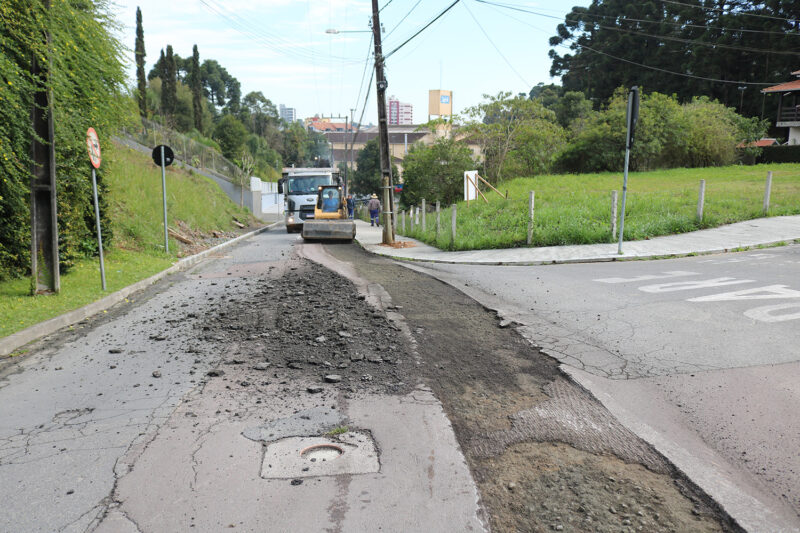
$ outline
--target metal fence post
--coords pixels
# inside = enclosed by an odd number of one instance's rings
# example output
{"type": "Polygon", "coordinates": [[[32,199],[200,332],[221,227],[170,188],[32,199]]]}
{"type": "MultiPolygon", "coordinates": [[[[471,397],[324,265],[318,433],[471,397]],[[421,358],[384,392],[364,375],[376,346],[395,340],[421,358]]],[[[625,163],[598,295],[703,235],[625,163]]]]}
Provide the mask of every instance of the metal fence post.
{"type": "Polygon", "coordinates": [[[697,208],[697,220],[702,222],[704,206],[705,188],[705,184],[706,184],[705,180],[700,180],[699,192],[697,208]]]}
{"type": "Polygon", "coordinates": [[[767,214],[769,208],[770,202],[771,189],[772,179],[772,171],[768,171],[765,189],[763,210],[765,215],[767,214]]]}
{"type": "Polygon", "coordinates": [[[401,214],[401,230],[403,234],[405,234],[406,228],[406,212],[404,209],[401,214]]]}
{"type": "Polygon", "coordinates": [[[451,242],[454,248],[456,237],[456,231],[457,209],[457,205],[452,203],[451,210],[451,242]]]}
{"type": "Polygon", "coordinates": [[[436,210],[436,218],[435,235],[438,240],[441,228],[440,211],[440,203],[437,199],[435,206],[436,210]]]}
{"type": "Polygon", "coordinates": [[[421,228],[422,232],[426,232],[426,200],[423,198],[421,201],[421,228]]]}
{"type": "Polygon", "coordinates": [[[534,210],[535,191],[529,191],[529,216],[527,236],[527,245],[531,246],[533,237],[534,210]]]}
{"type": "Polygon", "coordinates": [[[612,238],[616,236],[617,224],[617,217],[618,195],[618,190],[611,190],[611,232],[612,238]]]}

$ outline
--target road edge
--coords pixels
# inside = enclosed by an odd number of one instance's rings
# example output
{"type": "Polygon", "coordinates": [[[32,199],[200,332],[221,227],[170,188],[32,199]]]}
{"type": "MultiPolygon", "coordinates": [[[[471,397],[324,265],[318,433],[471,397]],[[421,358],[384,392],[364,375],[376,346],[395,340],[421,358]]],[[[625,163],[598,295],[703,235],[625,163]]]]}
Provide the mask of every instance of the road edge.
{"type": "Polygon", "coordinates": [[[134,283],[104,297],[81,307],[36,324],[0,339],[0,361],[6,358],[19,348],[36,340],[94,315],[122,301],[128,296],[153,284],[173,273],[181,271],[193,266],[211,254],[229,247],[251,237],[274,228],[284,222],[280,221],[262,227],[190,256],[181,259],[168,268],[149,277],[134,283]]]}

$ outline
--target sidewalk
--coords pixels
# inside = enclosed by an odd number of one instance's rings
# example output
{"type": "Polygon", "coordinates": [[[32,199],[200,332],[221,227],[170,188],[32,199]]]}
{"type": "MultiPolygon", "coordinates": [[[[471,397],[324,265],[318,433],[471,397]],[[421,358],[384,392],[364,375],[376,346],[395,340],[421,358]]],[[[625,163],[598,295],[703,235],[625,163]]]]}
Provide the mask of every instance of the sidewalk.
{"type": "Polygon", "coordinates": [[[676,257],[698,254],[722,253],[740,248],[750,248],[781,243],[787,243],[800,239],[800,215],[755,219],[706,230],[660,237],[642,241],[627,241],[623,243],[623,255],[618,255],[616,243],[499,249],[464,251],[444,251],[407,237],[397,236],[398,241],[411,242],[415,246],[408,248],[394,248],[381,245],[382,232],[380,227],[372,227],[362,221],[357,221],[357,240],[368,252],[400,259],[446,263],[501,265],[589,262],[676,257]]]}

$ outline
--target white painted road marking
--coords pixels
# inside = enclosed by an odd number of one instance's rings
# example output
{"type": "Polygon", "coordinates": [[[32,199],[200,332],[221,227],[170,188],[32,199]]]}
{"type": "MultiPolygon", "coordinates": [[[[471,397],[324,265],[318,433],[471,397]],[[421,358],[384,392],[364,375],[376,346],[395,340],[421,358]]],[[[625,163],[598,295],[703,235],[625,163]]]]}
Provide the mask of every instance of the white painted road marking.
{"type": "MultiPolygon", "coordinates": [[[[698,303],[732,301],[740,301],[800,298],[800,291],[792,289],[785,285],[770,285],[759,287],[689,298],[685,301],[698,303]]],[[[677,281],[639,286],[638,290],[648,293],[662,293],[710,288],[749,283],[754,283],[756,280],[740,279],[729,277],[720,277],[703,280],[677,281]]],[[[781,322],[800,319],[800,303],[787,303],[783,304],[756,307],[745,311],[744,315],[754,320],[770,323],[781,322]],[[789,310],[796,310],[793,312],[782,312],[789,310]]],[[[688,271],[666,271],[659,274],[651,274],[628,278],[616,277],[594,279],[595,282],[611,284],[642,282],[646,281],[671,279],[688,276],[699,276],[700,273],[688,271]]],[[[753,254],[752,258],[767,259],[773,254],[753,254]]]]}

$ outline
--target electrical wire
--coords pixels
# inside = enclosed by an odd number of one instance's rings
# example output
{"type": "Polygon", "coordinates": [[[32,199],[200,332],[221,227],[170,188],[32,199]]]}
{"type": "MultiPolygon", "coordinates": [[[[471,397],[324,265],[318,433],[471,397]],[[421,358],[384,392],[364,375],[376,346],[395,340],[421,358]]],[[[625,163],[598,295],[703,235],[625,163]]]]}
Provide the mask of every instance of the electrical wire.
{"type": "MultiPolygon", "coordinates": [[[[673,0],[661,0],[662,2],[677,5],[710,11],[718,12],[722,14],[726,14],[724,10],[720,8],[702,6],[690,4],[673,0]]],[[[798,19],[793,19],[753,13],[741,12],[737,12],[738,15],[757,17],[798,23],[798,19]]]]}
{"type": "MultiPolygon", "coordinates": [[[[593,48],[592,47],[575,42],[575,38],[570,38],[567,40],[572,40],[577,47],[584,48],[592,52],[626,63],[644,68],[678,76],[718,83],[722,83],[744,85],[767,86],[774,85],[780,82],[753,82],[725,80],[672,71],[622,58],[593,48]]],[[[544,33],[550,33],[547,31],[530,24],[524,21],[511,17],[513,20],[526,25],[544,33]]],[[[559,43],[558,47],[573,51],[572,47],[559,43]]],[[[493,2],[481,2],[492,6],[493,2]]],[[[498,8],[503,6],[494,6],[498,8]]]]}
{"type": "Polygon", "coordinates": [[[398,46],[388,53],[384,55],[384,59],[386,59],[396,52],[412,40],[438,20],[458,3],[461,0],[454,0],[452,3],[435,17],[433,19],[398,46]]]}
{"type": "Polygon", "coordinates": [[[472,12],[469,8],[466,2],[462,4],[481,31],[489,42],[509,67],[525,85],[529,87],[531,86],[524,78],[514,67],[507,58],[497,46],[472,12]]]}
{"type": "MultiPolygon", "coordinates": [[[[596,19],[610,19],[621,22],[629,22],[653,24],[666,25],[683,28],[714,29],[724,31],[786,36],[800,36],[800,33],[748,29],[744,28],[733,28],[718,26],[713,26],[665,21],[658,21],[626,17],[618,17],[607,15],[592,14],[587,11],[578,12],[572,11],[566,15],[578,15],[596,19]]],[[[554,16],[524,8],[524,7],[512,4],[508,4],[487,0],[474,0],[477,2],[502,8],[531,14],[556,20],[565,21],[564,17],[554,16]]]]}
{"type": "Polygon", "coordinates": [[[398,28],[415,9],[421,2],[423,0],[418,0],[400,21],[386,34],[385,38],[388,39],[391,34],[398,28]]]}
{"type": "Polygon", "coordinates": [[[379,8],[378,13],[382,12],[383,10],[391,4],[393,0],[389,0],[382,6],[384,7],[379,8]]]}

